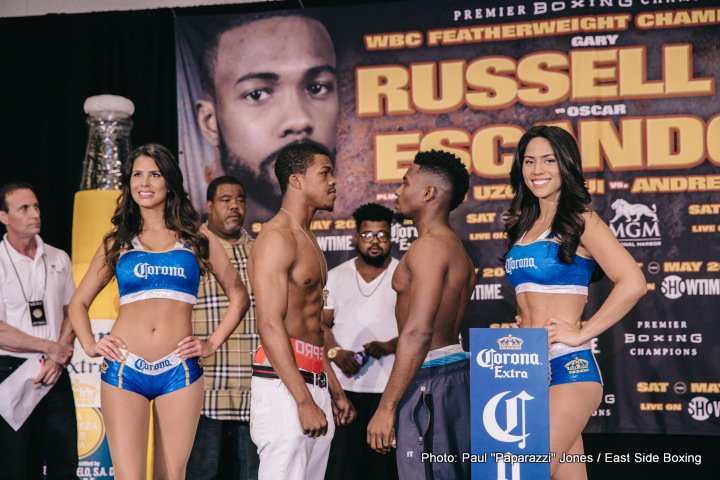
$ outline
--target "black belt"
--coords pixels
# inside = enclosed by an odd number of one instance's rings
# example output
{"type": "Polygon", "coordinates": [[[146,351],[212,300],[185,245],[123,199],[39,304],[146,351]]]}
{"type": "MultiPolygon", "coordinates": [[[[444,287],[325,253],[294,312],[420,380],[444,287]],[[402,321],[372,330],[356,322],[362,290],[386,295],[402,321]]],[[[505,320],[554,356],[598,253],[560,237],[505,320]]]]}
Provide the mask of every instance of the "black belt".
{"type": "MultiPolygon", "coordinates": [[[[325,372],[317,373],[307,371],[300,369],[298,370],[306,383],[318,386],[322,388],[327,388],[327,376],[325,372]]],[[[252,369],[252,376],[263,378],[277,379],[280,378],[272,367],[253,364],[252,369]]]]}

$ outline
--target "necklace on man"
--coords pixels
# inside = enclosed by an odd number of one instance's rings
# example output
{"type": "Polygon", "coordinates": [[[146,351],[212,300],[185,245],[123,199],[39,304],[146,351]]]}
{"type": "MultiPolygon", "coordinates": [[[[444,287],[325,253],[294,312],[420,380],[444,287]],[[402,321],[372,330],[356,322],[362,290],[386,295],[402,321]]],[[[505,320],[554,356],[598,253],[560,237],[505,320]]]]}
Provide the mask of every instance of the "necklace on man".
{"type": "Polygon", "coordinates": [[[302,231],[305,236],[318,257],[318,261],[320,269],[321,281],[322,281],[321,288],[321,293],[323,301],[323,306],[327,306],[327,299],[329,295],[329,291],[325,288],[326,284],[325,277],[323,273],[323,261],[325,266],[325,269],[327,269],[327,262],[324,256],[320,254],[315,246],[315,244],[310,237],[303,227],[297,222],[287,210],[281,207],[280,210],[284,212],[297,227],[302,231]]]}
{"type": "MultiPolygon", "coordinates": [[[[355,274],[356,284],[359,291],[363,297],[368,298],[372,296],[378,289],[382,283],[385,276],[389,268],[385,269],[380,277],[379,281],[369,294],[365,294],[361,287],[359,278],[360,274],[358,270],[356,264],[355,274]]],[[[370,282],[365,283],[370,283],[376,279],[374,279],[370,282]]]]}

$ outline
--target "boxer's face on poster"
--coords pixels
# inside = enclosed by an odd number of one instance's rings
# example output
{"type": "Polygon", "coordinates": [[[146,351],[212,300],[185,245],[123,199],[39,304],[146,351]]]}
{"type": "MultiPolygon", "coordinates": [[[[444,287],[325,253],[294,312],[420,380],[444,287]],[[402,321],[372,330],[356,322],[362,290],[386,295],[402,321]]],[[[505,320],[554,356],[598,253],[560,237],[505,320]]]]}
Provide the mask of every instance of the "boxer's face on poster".
{"type": "Polygon", "coordinates": [[[290,143],[308,141],[319,143],[332,152],[335,148],[337,123],[339,107],[335,68],[336,62],[333,44],[325,28],[317,21],[299,17],[274,17],[253,22],[227,31],[219,39],[214,75],[215,97],[205,114],[201,104],[198,110],[205,137],[218,148],[225,173],[274,180],[273,167],[277,151],[290,143]]]}

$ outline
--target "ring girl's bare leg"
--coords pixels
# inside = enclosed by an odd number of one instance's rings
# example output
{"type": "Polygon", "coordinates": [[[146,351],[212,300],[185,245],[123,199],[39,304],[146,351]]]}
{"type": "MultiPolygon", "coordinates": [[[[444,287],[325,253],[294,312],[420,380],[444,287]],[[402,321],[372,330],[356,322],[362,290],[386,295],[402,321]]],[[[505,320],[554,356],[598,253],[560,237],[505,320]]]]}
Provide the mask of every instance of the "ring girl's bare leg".
{"type": "Polygon", "coordinates": [[[585,463],[559,463],[560,459],[564,453],[571,454],[583,454],[583,447],[581,434],[590,417],[600,403],[602,392],[602,384],[595,382],[576,382],[551,386],[549,390],[550,402],[550,450],[556,454],[552,460],[551,469],[551,476],[553,480],[582,480],[587,478],[585,463]]]}
{"type": "Polygon", "coordinates": [[[146,474],[150,406],[150,402],[142,395],[101,382],[101,396],[102,412],[106,429],[116,480],[136,480],[145,478],[146,474]]]}
{"type": "Polygon", "coordinates": [[[204,387],[203,376],[187,387],[158,397],[154,401],[155,450],[154,461],[154,478],[170,480],[184,479],[186,466],[194,440],[202,404],[204,387]]]}

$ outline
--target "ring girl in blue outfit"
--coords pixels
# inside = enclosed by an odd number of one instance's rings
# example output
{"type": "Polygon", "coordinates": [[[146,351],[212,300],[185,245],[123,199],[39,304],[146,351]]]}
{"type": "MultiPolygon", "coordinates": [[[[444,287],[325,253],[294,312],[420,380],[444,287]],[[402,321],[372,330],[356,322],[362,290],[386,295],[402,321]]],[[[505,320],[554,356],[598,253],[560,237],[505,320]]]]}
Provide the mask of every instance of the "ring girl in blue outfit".
{"type": "Polygon", "coordinates": [[[153,478],[184,479],[186,465],[194,439],[203,397],[202,367],[199,358],[211,356],[236,327],[249,305],[248,294],[219,241],[206,231],[200,231],[200,219],[182,186],[182,174],[172,154],[163,146],[150,144],[138,148],[130,154],[123,168],[123,186],[112,221],[114,228],[104,239],[69,305],[69,315],[76,334],[85,352],[91,357],[104,356],[101,372],[101,403],[116,480],[146,477],[150,404],[153,399],[154,441],[153,478]],[[211,271],[227,293],[229,308],[217,328],[206,341],[192,336],[191,315],[201,276],[211,271]],[[88,309],[94,299],[113,276],[117,279],[120,295],[119,313],[111,332],[96,341],[91,330],[88,309]]]}
{"type": "Polygon", "coordinates": [[[549,396],[550,400],[550,448],[555,454],[551,466],[552,479],[587,479],[586,467],[581,463],[558,463],[563,453],[580,454],[584,452],[581,433],[600,401],[602,393],[602,380],[590,347],[590,341],[622,319],[646,292],[646,281],[636,262],[620,244],[600,217],[588,209],[590,198],[582,173],[580,154],[574,138],[560,127],[539,126],[529,129],[520,140],[515,154],[510,176],[514,197],[505,218],[508,249],[504,258],[506,276],[516,291],[518,311],[517,322],[523,328],[547,328],[550,346],[549,396]],[[595,314],[585,322],[581,322],[581,315],[587,300],[588,288],[598,265],[614,284],[611,293],[595,314]]]}

